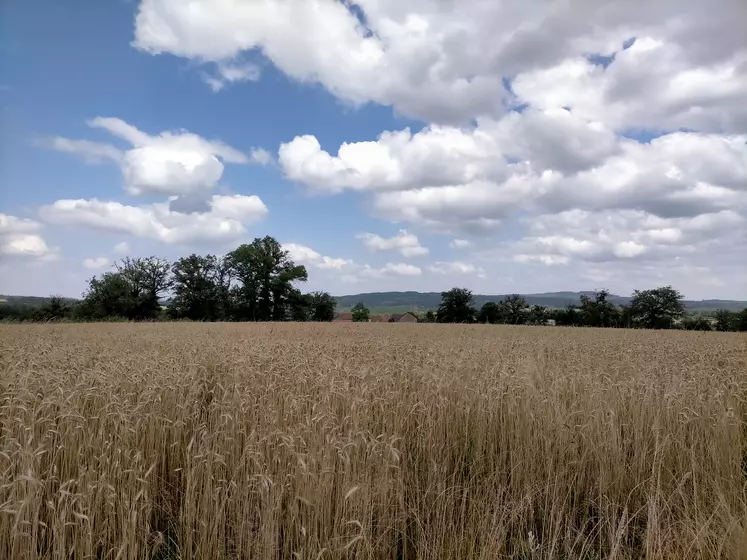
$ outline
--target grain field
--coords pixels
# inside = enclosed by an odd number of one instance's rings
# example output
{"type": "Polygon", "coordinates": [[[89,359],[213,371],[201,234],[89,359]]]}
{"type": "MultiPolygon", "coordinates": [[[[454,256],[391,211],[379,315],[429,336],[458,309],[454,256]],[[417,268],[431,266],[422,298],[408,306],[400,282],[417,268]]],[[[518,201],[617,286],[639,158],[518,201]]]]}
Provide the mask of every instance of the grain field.
{"type": "Polygon", "coordinates": [[[747,336],[740,334],[446,325],[183,324],[54,325],[0,326],[0,558],[7,559],[525,559],[747,559],[747,336]]]}

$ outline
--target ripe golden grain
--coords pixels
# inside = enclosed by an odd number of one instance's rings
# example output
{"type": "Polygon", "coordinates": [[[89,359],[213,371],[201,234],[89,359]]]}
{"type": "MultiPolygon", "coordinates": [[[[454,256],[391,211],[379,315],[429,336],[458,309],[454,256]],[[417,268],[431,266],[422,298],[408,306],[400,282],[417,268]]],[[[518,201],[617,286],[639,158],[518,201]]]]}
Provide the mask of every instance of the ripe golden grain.
{"type": "Polygon", "coordinates": [[[158,324],[0,326],[0,558],[213,559],[461,558],[572,559],[747,558],[747,337],[740,334],[442,325],[158,324]]]}

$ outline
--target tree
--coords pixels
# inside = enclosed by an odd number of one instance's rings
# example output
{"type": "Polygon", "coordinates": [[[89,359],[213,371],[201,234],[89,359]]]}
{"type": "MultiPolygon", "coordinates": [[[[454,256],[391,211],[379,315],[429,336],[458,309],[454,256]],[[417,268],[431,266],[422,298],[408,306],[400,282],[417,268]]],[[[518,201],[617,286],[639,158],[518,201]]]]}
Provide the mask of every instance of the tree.
{"type": "Polygon", "coordinates": [[[330,322],[334,320],[337,301],[328,292],[318,291],[310,293],[310,305],[311,321],[330,322]]]}
{"type": "Polygon", "coordinates": [[[746,308],[736,314],[734,325],[735,330],[742,332],[747,331],[747,308],[746,308]]]}
{"type": "Polygon", "coordinates": [[[288,294],[286,303],[287,305],[287,320],[297,322],[305,322],[309,320],[311,313],[311,296],[308,294],[303,294],[297,289],[293,288],[288,294]]]}
{"type": "Polygon", "coordinates": [[[49,299],[40,306],[35,315],[38,321],[39,320],[47,321],[68,318],[72,315],[72,307],[61,295],[52,295],[49,299]]]}
{"type": "Polygon", "coordinates": [[[307,272],[305,266],[298,266],[290,259],[287,251],[272,237],[268,236],[262,238],[257,238],[250,244],[244,244],[228,254],[228,261],[238,284],[233,290],[236,298],[236,314],[238,319],[254,321],[281,321],[287,317],[288,300],[294,287],[294,281],[307,281],[307,272]]]}
{"type": "Polygon", "coordinates": [[[544,325],[547,323],[548,315],[548,309],[544,306],[539,305],[535,305],[531,307],[528,313],[527,320],[530,325],[544,325]]]}
{"type": "Polygon", "coordinates": [[[369,322],[370,318],[370,312],[368,308],[361,302],[359,302],[351,309],[352,313],[352,322],[369,322]]]}
{"type": "Polygon", "coordinates": [[[581,304],[580,309],[582,324],[586,326],[599,327],[608,327],[617,326],[620,318],[620,313],[617,307],[608,300],[610,293],[607,289],[602,289],[594,292],[593,299],[585,294],[580,295],[581,304]]]}
{"type": "Polygon", "coordinates": [[[133,258],[127,257],[114,264],[121,278],[129,284],[133,305],[128,317],[132,319],[151,319],[157,317],[160,312],[160,298],[172,285],[170,264],[167,260],[152,256],[143,258],[133,258]]]}
{"type": "Polygon", "coordinates": [[[714,315],[716,321],[715,326],[715,330],[722,332],[726,332],[736,330],[737,325],[738,315],[726,309],[717,309],[714,315]]]}
{"type": "Polygon", "coordinates": [[[499,303],[501,314],[503,318],[502,322],[509,324],[525,324],[527,320],[527,311],[529,306],[524,297],[518,294],[512,294],[507,296],[499,303]]]}
{"type": "Polygon", "coordinates": [[[126,318],[133,318],[137,311],[138,303],[132,289],[131,283],[119,272],[106,272],[99,278],[94,276],[89,282],[89,287],[82,302],[78,307],[78,317],[84,319],[100,319],[113,317],[126,318]]]}
{"type": "Polygon", "coordinates": [[[556,325],[561,326],[582,326],[582,315],[578,307],[570,303],[564,308],[555,310],[551,314],[551,318],[555,320],[556,325]]]}
{"type": "Polygon", "coordinates": [[[477,312],[473,305],[473,296],[471,290],[463,288],[452,288],[451,290],[442,292],[441,296],[442,300],[437,312],[437,318],[439,323],[474,323],[477,312]]]}
{"type": "Polygon", "coordinates": [[[227,314],[225,297],[228,293],[227,281],[222,260],[212,255],[203,256],[193,255],[181,258],[172,265],[173,281],[173,295],[170,306],[170,313],[173,317],[212,321],[225,319],[227,314]]]}
{"type": "Polygon", "coordinates": [[[675,320],[683,316],[685,310],[683,301],[684,297],[676,290],[670,286],[665,286],[653,289],[641,291],[637,290],[634,291],[629,305],[633,323],[637,326],[645,328],[660,329],[671,328],[675,320]]]}
{"type": "Polygon", "coordinates": [[[490,324],[497,324],[502,322],[502,313],[500,305],[498,303],[490,301],[485,303],[481,308],[478,314],[477,320],[479,323],[490,324]]]}

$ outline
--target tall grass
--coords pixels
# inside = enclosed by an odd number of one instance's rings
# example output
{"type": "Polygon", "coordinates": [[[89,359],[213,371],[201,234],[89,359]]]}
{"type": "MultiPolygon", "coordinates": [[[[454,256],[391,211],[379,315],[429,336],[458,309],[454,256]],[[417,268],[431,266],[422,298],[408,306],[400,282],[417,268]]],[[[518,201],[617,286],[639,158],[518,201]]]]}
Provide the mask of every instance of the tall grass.
{"type": "Polygon", "coordinates": [[[747,558],[747,337],[737,334],[432,325],[232,325],[156,324],[148,325],[42,325],[0,326],[0,558],[213,559],[464,558],[567,559],[747,558]]]}

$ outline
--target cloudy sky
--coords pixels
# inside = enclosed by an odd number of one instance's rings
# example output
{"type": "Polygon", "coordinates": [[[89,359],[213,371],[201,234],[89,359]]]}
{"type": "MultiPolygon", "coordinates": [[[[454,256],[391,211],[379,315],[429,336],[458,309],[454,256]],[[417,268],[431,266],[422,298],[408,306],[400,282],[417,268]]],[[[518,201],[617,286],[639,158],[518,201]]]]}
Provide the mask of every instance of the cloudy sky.
{"type": "Polygon", "coordinates": [[[6,0],[0,11],[0,293],[80,295],[89,279],[125,255],[176,257],[194,252],[221,254],[258,236],[274,235],[310,273],[306,289],[324,289],[336,294],[389,290],[442,290],[459,284],[480,293],[529,292],[607,288],[619,293],[671,283],[690,298],[747,298],[747,4],[742,0],[564,0],[170,0],[112,1],[6,0]]]}

